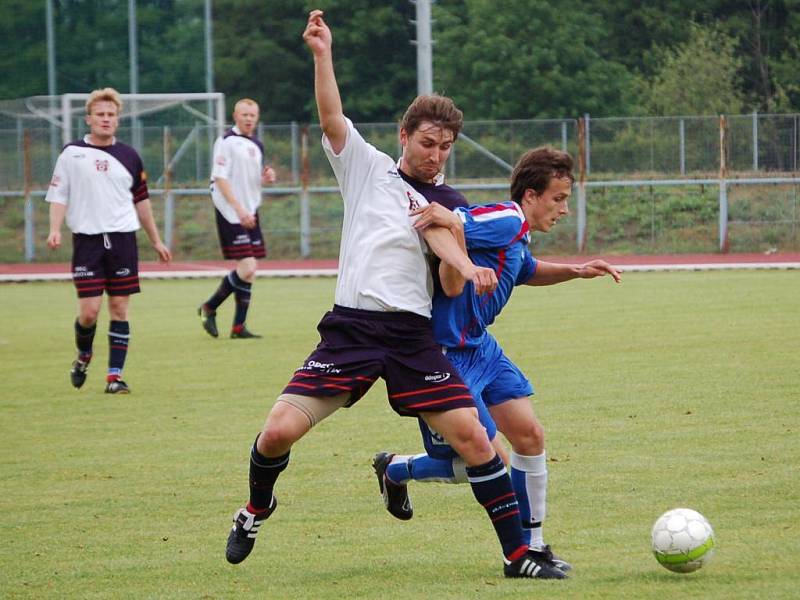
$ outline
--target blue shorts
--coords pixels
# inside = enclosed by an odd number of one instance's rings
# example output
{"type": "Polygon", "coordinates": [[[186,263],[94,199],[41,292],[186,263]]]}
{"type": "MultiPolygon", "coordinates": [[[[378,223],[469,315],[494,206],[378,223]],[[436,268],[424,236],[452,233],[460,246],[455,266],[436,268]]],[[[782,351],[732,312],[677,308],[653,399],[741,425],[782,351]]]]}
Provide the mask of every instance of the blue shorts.
{"type": "MultiPolygon", "coordinates": [[[[490,441],[496,436],[497,429],[487,407],[498,405],[509,400],[529,396],[534,393],[533,387],[523,373],[505,354],[495,339],[487,333],[481,346],[447,351],[447,357],[458,372],[474,397],[480,420],[486,429],[490,441]]],[[[455,458],[457,454],[438,433],[430,429],[423,420],[419,418],[419,425],[425,448],[428,455],[435,458],[446,459],[455,458]]]]}

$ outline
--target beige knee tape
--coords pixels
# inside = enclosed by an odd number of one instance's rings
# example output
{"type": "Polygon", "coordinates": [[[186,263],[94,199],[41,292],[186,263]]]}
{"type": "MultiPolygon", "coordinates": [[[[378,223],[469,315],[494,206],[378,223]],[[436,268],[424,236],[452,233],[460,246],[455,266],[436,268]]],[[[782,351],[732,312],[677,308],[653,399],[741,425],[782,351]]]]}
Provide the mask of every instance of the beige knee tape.
{"type": "Polygon", "coordinates": [[[340,408],[346,405],[349,399],[349,393],[344,393],[336,396],[320,397],[305,396],[294,394],[283,394],[278,397],[276,402],[285,402],[293,406],[305,414],[308,419],[312,427],[319,423],[340,408]]]}

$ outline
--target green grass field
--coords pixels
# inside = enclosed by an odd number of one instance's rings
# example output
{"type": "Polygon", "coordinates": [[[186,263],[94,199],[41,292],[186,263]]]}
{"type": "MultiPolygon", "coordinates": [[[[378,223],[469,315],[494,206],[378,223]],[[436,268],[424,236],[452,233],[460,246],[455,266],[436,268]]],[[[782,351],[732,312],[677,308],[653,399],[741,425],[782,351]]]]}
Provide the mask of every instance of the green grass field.
{"type": "MultiPolygon", "coordinates": [[[[495,535],[467,487],[430,484],[411,487],[416,517],[403,524],[384,512],[370,464],[373,453],[382,449],[409,452],[420,448],[415,421],[395,416],[388,408],[381,383],[354,408],[336,414],[294,448],[290,469],[282,475],[276,491],[281,505],[261,533],[253,555],[239,567],[226,564],[223,553],[232,513],[246,497],[248,449],[277,393],[317,341],[315,323],[332,302],[334,279],[258,280],[249,323],[265,340],[212,340],[202,332],[194,310],[217,283],[210,280],[146,281],[132,304],[132,341],[125,376],[134,394],[117,398],[102,394],[107,316],[103,311],[93,366],[83,391],[74,391],[67,373],[73,354],[74,293],[69,283],[0,285],[0,515],[0,596],[7,598],[162,598],[375,599],[624,598],[796,598],[800,587],[800,407],[800,312],[800,275],[792,270],[627,274],[619,287],[607,279],[519,290],[493,331],[536,386],[535,406],[548,432],[550,491],[546,539],[576,567],[570,580],[558,582],[504,580],[495,535]],[[718,552],[709,567],[690,575],[672,574],[658,565],[649,551],[649,530],[659,513],[677,506],[695,507],[709,519],[717,534],[718,552]]],[[[220,323],[227,321],[232,307],[224,306],[220,323]]]]}

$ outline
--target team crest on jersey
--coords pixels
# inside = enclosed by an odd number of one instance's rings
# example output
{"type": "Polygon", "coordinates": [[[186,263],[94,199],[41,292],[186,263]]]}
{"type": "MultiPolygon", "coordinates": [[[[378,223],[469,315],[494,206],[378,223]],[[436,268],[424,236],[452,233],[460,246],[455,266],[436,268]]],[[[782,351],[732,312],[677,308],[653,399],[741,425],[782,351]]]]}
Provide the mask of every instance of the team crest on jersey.
{"type": "Polygon", "coordinates": [[[60,185],[61,179],[59,176],[54,175],[51,180],[50,183],[50,187],[57,187],[60,185]]]}
{"type": "Polygon", "coordinates": [[[226,161],[224,156],[218,156],[215,161],[217,165],[224,166],[226,163],[226,161]]]}
{"type": "Polygon", "coordinates": [[[406,192],[409,202],[409,209],[410,211],[414,211],[420,208],[420,205],[418,200],[412,195],[410,191],[406,190],[406,192]]]}
{"type": "Polygon", "coordinates": [[[96,161],[95,159],[95,164],[97,171],[101,172],[105,172],[108,171],[109,167],[109,161],[107,160],[103,160],[97,159],[96,161]]]}

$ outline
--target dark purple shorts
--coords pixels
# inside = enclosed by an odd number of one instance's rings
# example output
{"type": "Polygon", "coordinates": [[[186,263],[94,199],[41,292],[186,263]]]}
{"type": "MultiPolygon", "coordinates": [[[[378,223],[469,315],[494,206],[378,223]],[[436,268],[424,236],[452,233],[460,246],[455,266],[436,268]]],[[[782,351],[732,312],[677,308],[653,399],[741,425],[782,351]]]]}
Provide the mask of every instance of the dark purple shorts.
{"type": "Polygon", "coordinates": [[[215,207],[216,224],[221,247],[224,258],[237,260],[250,257],[261,258],[266,257],[266,250],[260,225],[258,214],[254,215],[257,223],[253,229],[246,229],[240,223],[233,224],[227,221],[215,207]]]}
{"type": "Polygon", "coordinates": [[[138,272],[138,252],[135,232],[113,232],[104,234],[73,234],[72,277],[79,298],[99,296],[105,291],[109,296],[124,296],[140,292],[138,272]]]}
{"type": "Polygon", "coordinates": [[[380,376],[385,380],[391,407],[400,415],[415,416],[423,412],[448,410],[463,407],[476,407],[467,387],[433,339],[430,321],[421,316],[405,312],[377,312],[334,306],[333,310],[326,313],[318,325],[321,341],[284,389],[284,393],[318,397],[334,396],[349,392],[348,407],[361,398],[380,376]]]}

